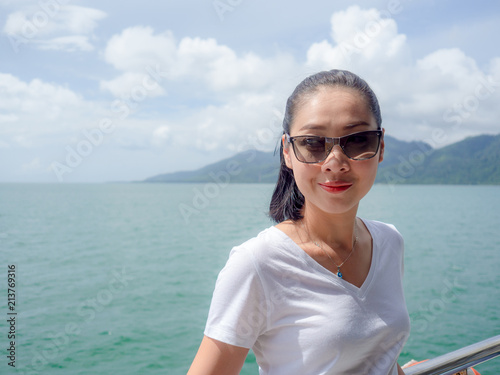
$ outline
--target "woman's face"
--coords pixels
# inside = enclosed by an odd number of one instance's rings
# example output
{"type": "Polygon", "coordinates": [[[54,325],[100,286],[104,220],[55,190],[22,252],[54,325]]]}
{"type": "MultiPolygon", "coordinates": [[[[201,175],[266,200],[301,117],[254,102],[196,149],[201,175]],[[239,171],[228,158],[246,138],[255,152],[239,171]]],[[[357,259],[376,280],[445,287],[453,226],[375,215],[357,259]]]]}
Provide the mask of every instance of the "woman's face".
{"type": "MultiPolygon", "coordinates": [[[[306,164],[298,161],[291,145],[285,142],[284,153],[286,165],[293,170],[295,180],[305,199],[305,215],[310,209],[320,210],[328,214],[339,214],[356,211],[360,200],[367,194],[374,182],[379,162],[383,160],[384,146],[383,139],[380,145],[378,153],[373,158],[365,160],[352,160],[345,155],[339,145],[335,145],[327,158],[323,162],[312,164],[306,164]]],[[[290,136],[311,135],[315,136],[340,137],[362,131],[377,130],[377,124],[363,96],[353,89],[324,87],[307,97],[296,109],[293,123],[291,125],[290,136]]]]}

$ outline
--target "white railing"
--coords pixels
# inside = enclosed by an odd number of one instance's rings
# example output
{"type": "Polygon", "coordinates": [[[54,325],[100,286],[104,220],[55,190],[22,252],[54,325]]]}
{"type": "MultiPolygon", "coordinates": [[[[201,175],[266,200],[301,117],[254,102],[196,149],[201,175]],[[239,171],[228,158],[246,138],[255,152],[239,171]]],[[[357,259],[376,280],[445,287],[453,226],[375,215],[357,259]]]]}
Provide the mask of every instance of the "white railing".
{"type": "Polygon", "coordinates": [[[500,355],[500,335],[499,335],[443,355],[404,369],[406,375],[452,375],[460,371],[484,362],[496,357],[500,355]]]}

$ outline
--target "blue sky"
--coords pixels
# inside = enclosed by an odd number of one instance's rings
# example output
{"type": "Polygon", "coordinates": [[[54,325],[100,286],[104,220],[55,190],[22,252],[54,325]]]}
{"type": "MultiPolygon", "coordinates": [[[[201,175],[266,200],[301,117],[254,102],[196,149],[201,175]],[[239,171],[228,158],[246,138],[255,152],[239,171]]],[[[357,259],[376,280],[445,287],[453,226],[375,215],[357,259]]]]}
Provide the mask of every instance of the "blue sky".
{"type": "Polygon", "coordinates": [[[102,2],[61,0],[0,0],[0,182],[95,182],[140,180],[156,174],[196,168],[232,155],[249,147],[272,151],[280,134],[280,120],[286,99],[297,83],[306,76],[320,70],[336,68],[349,69],[366,79],[378,94],[387,133],[402,140],[423,140],[438,148],[477,134],[496,134],[500,132],[500,54],[496,37],[500,32],[500,3],[488,1],[471,2],[446,0],[334,1],[314,0],[307,2],[224,0],[102,2]]]}

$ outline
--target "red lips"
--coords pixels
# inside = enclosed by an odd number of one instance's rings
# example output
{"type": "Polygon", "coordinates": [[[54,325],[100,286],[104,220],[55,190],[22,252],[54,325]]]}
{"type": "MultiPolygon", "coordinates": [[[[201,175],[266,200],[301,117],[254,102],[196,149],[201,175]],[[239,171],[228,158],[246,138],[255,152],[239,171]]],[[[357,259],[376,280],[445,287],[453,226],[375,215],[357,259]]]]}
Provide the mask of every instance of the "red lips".
{"type": "Polygon", "coordinates": [[[343,181],[335,181],[331,182],[319,183],[320,187],[326,191],[332,193],[340,193],[347,190],[348,189],[352,186],[352,183],[343,181]]]}

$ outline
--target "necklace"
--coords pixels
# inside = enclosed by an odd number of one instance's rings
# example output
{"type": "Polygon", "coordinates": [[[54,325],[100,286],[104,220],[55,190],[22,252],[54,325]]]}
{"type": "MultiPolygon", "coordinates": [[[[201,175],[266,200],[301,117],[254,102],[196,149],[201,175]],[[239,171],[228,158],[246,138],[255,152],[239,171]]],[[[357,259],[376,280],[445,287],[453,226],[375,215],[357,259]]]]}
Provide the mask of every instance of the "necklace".
{"type": "Polygon", "coordinates": [[[355,225],[355,237],[352,248],[349,254],[345,260],[339,265],[336,264],[336,263],[330,255],[321,247],[317,241],[314,241],[314,243],[317,247],[321,249],[334,264],[337,268],[337,275],[339,278],[343,278],[343,275],[340,269],[351,256],[353,254],[358,238],[356,234],[356,230],[357,228],[355,225]]]}

